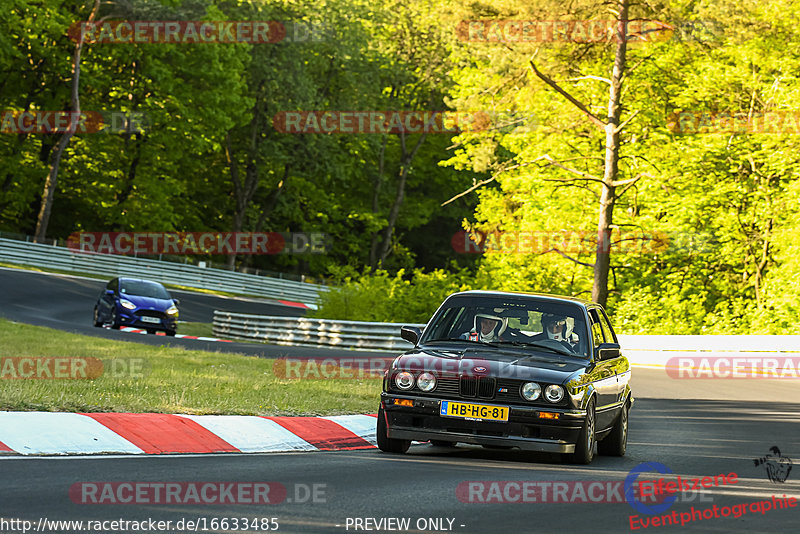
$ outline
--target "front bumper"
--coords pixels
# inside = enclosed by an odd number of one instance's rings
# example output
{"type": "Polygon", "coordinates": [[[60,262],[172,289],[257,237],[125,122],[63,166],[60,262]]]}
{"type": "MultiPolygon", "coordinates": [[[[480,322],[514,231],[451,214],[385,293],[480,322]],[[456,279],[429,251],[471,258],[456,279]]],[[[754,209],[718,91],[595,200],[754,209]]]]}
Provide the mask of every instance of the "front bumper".
{"type": "Polygon", "coordinates": [[[143,316],[133,311],[122,308],[117,310],[121,326],[128,326],[143,329],[147,329],[169,331],[173,331],[177,330],[177,318],[168,317],[158,317],[158,322],[151,322],[143,320],[143,316]]]}
{"type": "MultiPolygon", "coordinates": [[[[388,394],[384,392],[380,398],[388,421],[387,429],[388,437],[395,439],[423,441],[435,440],[467,443],[480,445],[516,447],[525,450],[556,453],[573,453],[586,416],[586,411],[563,408],[501,404],[510,408],[508,422],[480,421],[440,416],[439,411],[441,399],[408,395],[388,394]],[[559,420],[544,420],[539,417],[539,412],[559,413],[559,420]],[[403,406],[395,404],[395,399],[405,399],[413,401],[413,406],[403,406]]],[[[492,405],[501,405],[495,402],[472,399],[463,399],[456,401],[492,405]]]]}

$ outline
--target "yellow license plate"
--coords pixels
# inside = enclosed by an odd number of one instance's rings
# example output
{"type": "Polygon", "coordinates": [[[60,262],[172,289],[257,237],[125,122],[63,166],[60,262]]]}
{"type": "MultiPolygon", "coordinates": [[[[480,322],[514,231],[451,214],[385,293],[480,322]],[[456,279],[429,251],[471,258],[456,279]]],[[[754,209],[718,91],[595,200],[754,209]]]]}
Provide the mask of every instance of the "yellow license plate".
{"type": "Polygon", "coordinates": [[[504,406],[479,405],[479,404],[464,403],[449,401],[441,401],[440,412],[440,416],[453,417],[474,420],[508,421],[509,408],[504,406]]]}

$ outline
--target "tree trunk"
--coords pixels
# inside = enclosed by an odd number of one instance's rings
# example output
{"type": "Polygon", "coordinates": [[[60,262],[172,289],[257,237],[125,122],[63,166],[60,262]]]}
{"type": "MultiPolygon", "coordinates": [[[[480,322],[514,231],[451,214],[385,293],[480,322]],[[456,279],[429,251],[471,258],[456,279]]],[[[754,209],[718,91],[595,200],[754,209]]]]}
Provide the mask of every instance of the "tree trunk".
{"type": "Polygon", "coordinates": [[[394,230],[399,214],[400,208],[404,199],[405,187],[409,170],[412,162],[418,150],[427,136],[427,132],[422,133],[413,149],[409,152],[407,151],[405,135],[402,131],[399,135],[401,146],[401,160],[399,178],[396,196],[387,219],[387,225],[383,232],[382,240],[379,247],[378,264],[380,264],[388,257],[391,250],[391,242],[394,230]]]}
{"type": "MultiPolygon", "coordinates": [[[[81,32],[76,45],[73,57],[73,69],[71,99],[72,105],[69,129],[62,136],[51,157],[48,175],[46,179],[33,242],[41,242],[45,240],[55,192],[58,180],[58,174],[61,158],[74,132],[80,113],[79,91],[80,61],[83,40],[81,32]]],[[[88,19],[89,24],[95,21],[100,6],[100,0],[95,0],[95,4],[88,19]]]]}
{"type": "Polygon", "coordinates": [[[613,223],[613,212],[616,195],[615,181],[618,173],[619,151],[619,129],[621,109],[620,103],[622,80],[624,75],[627,45],[628,0],[619,0],[617,4],[617,46],[609,93],[608,116],[605,127],[606,139],[606,147],[603,182],[600,203],[600,209],[597,232],[597,242],[592,293],[592,300],[604,306],[607,302],[611,252],[610,241],[611,227],[613,223]]]}
{"type": "MultiPolygon", "coordinates": [[[[377,216],[379,212],[380,191],[382,186],[383,181],[385,158],[385,150],[388,138],[388,135],[384,135],[379,153],[379,162],[378,172],[373,181],[372,213],[377,216]]],[[[378,247],[381,242],[380,232],[376,231],[372,233],[369,260],[369,265],[373,272],[378,268],[378,247]]]]}

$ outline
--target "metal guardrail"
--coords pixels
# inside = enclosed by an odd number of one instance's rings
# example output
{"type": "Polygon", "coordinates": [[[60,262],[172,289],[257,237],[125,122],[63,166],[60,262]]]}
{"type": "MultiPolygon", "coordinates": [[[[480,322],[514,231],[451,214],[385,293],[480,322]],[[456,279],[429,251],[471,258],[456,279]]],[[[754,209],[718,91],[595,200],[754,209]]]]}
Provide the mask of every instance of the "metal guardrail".
{"type": "Polygon", "coordinates": [[[321,292],[329,290],[326,286],[260,276],[212,268],[125,256],[78,251],[62,247],[0,238],[0,262],[100,275],[112,278],[118,276],[130,276],[157,280],[163,283],[203,289],[294,301],[315,307],[321,292]]]}
{"type": "MultiPolygon", "coordinates": [[[[411,344],[400,338],[400,327],[404,325],[424,328],[425,324],[363,322],[240,314],[215,310],[213,322],[213,331],[215,335],[239,339],[255,340],[270,344],[318,347],[333,347],[358,350],[385,351],[403,351],[411,348],[411,344]]],[[[721,356],[758,358],[780,356],[800,356],[800,335],[619,335],[622,352],[632,364],[662,366],[676,356],[697,356],[714,357],[721,356]]]]}
{"type": "Polygon", "coordinates": [[[241,314],[224,311],[214,310],[213,329],[214,335],[231,338],[254,340],[272,344],[320,347],[333,347],[357,350],[382,351],[403,351],[413,348],[411,344],[400,337],[400,327],[406,325],[424,328],[425,324],[388,323],[349,321],[241,314]]]}

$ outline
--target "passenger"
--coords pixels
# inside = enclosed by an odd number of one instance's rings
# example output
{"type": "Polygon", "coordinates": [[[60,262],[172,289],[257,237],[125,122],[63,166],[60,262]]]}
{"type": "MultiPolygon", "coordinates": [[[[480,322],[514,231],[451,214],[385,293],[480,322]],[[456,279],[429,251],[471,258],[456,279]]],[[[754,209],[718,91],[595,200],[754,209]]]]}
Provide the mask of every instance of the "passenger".
{"type": "Polygon", "coordinates": [[[492,342],[501,340],[502,333],[505,331],[507,324],[507,319],[492,315],[486,314],[476,314],[474,320],[474,328],[467,332],[461,334],[460,339],[468,339],[472,341],[492,342]]]}

